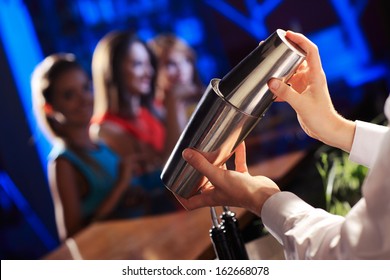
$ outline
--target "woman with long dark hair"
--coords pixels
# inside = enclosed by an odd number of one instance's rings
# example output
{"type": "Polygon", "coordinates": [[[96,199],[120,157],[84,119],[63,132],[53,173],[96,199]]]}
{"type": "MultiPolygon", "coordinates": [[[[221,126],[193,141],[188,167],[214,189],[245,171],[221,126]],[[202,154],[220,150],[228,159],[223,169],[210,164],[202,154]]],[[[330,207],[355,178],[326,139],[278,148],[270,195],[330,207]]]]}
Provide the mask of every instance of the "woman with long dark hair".
{"type": "Polygon", "coordinates": [[[162,116],[158,112],[155,102],[155,90],[156,68],[154,56],[145,43],[134,34],[130,32],[118,31],[112,31],[100,40],[93,54],[92,69],[95,97],[95,108],[93,120],[94,124],[92,130],[94,135],[105,140],[108,145],[122,156],[132,156],[134,160],[135,170],[132,182],[133,186],[142,188],[150,203],[151,207],[145,214],[157,214],[176,209],[178,204],[171,193],[163,186],[160,176],[163,165],[170,154],[180,134],[178,119],[180,109],[174,96],[165,100],[166,115],[162,116]]]}

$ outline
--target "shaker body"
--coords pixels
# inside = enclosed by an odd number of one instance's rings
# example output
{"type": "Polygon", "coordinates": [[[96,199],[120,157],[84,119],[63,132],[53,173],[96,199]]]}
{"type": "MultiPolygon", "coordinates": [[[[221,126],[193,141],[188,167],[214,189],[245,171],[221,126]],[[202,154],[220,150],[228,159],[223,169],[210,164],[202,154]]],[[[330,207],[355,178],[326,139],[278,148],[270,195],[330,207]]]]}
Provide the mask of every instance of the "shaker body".
{"type": "Polygon", "coordinates": [[[166,187],[174,193],[184,198],[188,198],[194,195],[207,183],[207,179],[186,162],[182,157],[182,151],[186,148],[194,148],[200,152],[213,164],[217,166],[223,165],[233,153],[235,149],[248,135],[260,120],[275,98],[269,89],[267,83],[270,78],[278,78],[285,81],[289,79],[306,56],[303,51],[285,38],[285,31],[279,29],[275,32],[254,50],[226,75],[221,80],[213,79],[210,83],[170,156],[162,172],[161,178],[166,187]]]}
{"type": "Polygon", "coordinates": [[[163,170],[161,178],[166,187],[175,193],[183,197],[187,198],[197,193],[198,189],[208,181],[182,158],[182,152],[185,148],[192,147],[200,152],[212,163],[219,166],[225,163],[232,154],[236,147],[244,140],[247,135],[258,122],[260,118],[249,115],[243,112],[225,100],[218,90],[219,79],[213,79],[208,87],[176,145],[163,170]]]}

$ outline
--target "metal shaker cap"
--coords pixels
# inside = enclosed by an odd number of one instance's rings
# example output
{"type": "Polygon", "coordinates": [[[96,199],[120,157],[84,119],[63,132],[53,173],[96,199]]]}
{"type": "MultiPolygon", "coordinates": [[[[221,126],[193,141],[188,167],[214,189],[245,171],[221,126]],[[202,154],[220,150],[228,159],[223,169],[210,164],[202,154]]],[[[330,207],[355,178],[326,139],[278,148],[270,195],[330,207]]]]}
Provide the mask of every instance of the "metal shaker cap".
{"type": "Polygon", "coordinates": [[[286,38],[286,30],[278,29],[257,47],[225,76],[220,81],[218,87],[219,92],[224,96],[227,101],[240,110],[251,115],[260,117],[265,111],[275,98],[269,89],[267,83],[271,78],[278,78],[287,81],[293,74],[299,65],[305,58],[306,54],[301,48],[286,38]]]}

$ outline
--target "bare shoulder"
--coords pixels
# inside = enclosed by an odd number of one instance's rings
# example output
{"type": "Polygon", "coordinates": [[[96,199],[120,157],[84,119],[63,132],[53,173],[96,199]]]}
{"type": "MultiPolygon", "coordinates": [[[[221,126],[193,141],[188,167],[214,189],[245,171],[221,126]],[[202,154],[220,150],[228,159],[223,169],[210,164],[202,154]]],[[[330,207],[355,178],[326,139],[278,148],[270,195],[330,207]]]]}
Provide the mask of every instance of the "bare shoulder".
{"type": "Polygon", "coordinates": [[[67,159],[63,157],[59,157],[49,163],[49,169],[50,173],[54,175],[59,180],[67,178],[70,179],[70,178],[74,178],[78,172],[78,171],[74,165],[67,159]]]}
{"type": "Polygon", "coordinates": [[[127,133],[121,126],[114,122],[106,121],[106,122],[99,124],[93,124],[91,127],[91,132],[96,135],[98,136],[107,135],[111,135],[115,136],[122,135],[126,135],[127,133]]]}
{"type": "Polygon", "coordinates": [[[90,134],[93,140],[96,141],[102,140],[108,144],[110,143],[114,143],[121,140],[121,138],[125,138],[127,134],[125,130],[121,127],[115,123],[107,121],[101,124],[95,124],[91,125],[90,130],[90,134]]]}
{"type": "Polygon", "coordinates": [[[67,196],[70,193],[75,193],[78,188],[76,187],[81,185],[81,176],[79,170],[67,159],[63,157],[59,157],[49,162],[48,169],[49,182],[52,189],[56,189],[60,193],[61,197],[67,196]]]}

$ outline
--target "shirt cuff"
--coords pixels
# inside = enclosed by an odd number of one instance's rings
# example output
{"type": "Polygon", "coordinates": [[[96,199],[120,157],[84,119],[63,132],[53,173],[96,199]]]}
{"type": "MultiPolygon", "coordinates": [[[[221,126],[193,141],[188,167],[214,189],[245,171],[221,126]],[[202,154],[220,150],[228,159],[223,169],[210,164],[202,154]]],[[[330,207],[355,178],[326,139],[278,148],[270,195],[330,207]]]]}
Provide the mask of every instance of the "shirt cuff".
{"type": "Polygon", "coordinates": [[[388,127],[365,122],[356,120],[356,128],[352,146],[349,157],[350,160],[368,167],[371,167],[377,154],[379,148],[385,134],[389,129],[388,127]]]}
{"type": "Polygon", "coordinates": [[[282,242],[285,231],[289,229],[293,225],[287,225],[286,223],[287,219],[293,215],[297,215],[301,212],[306,212],[314,209],[313,207],[294,194],[290,192],[283,191],[273,195],[264,203],[261,214],[262,221],[264,225],[271,234],[282,244],[282,242]]]}

